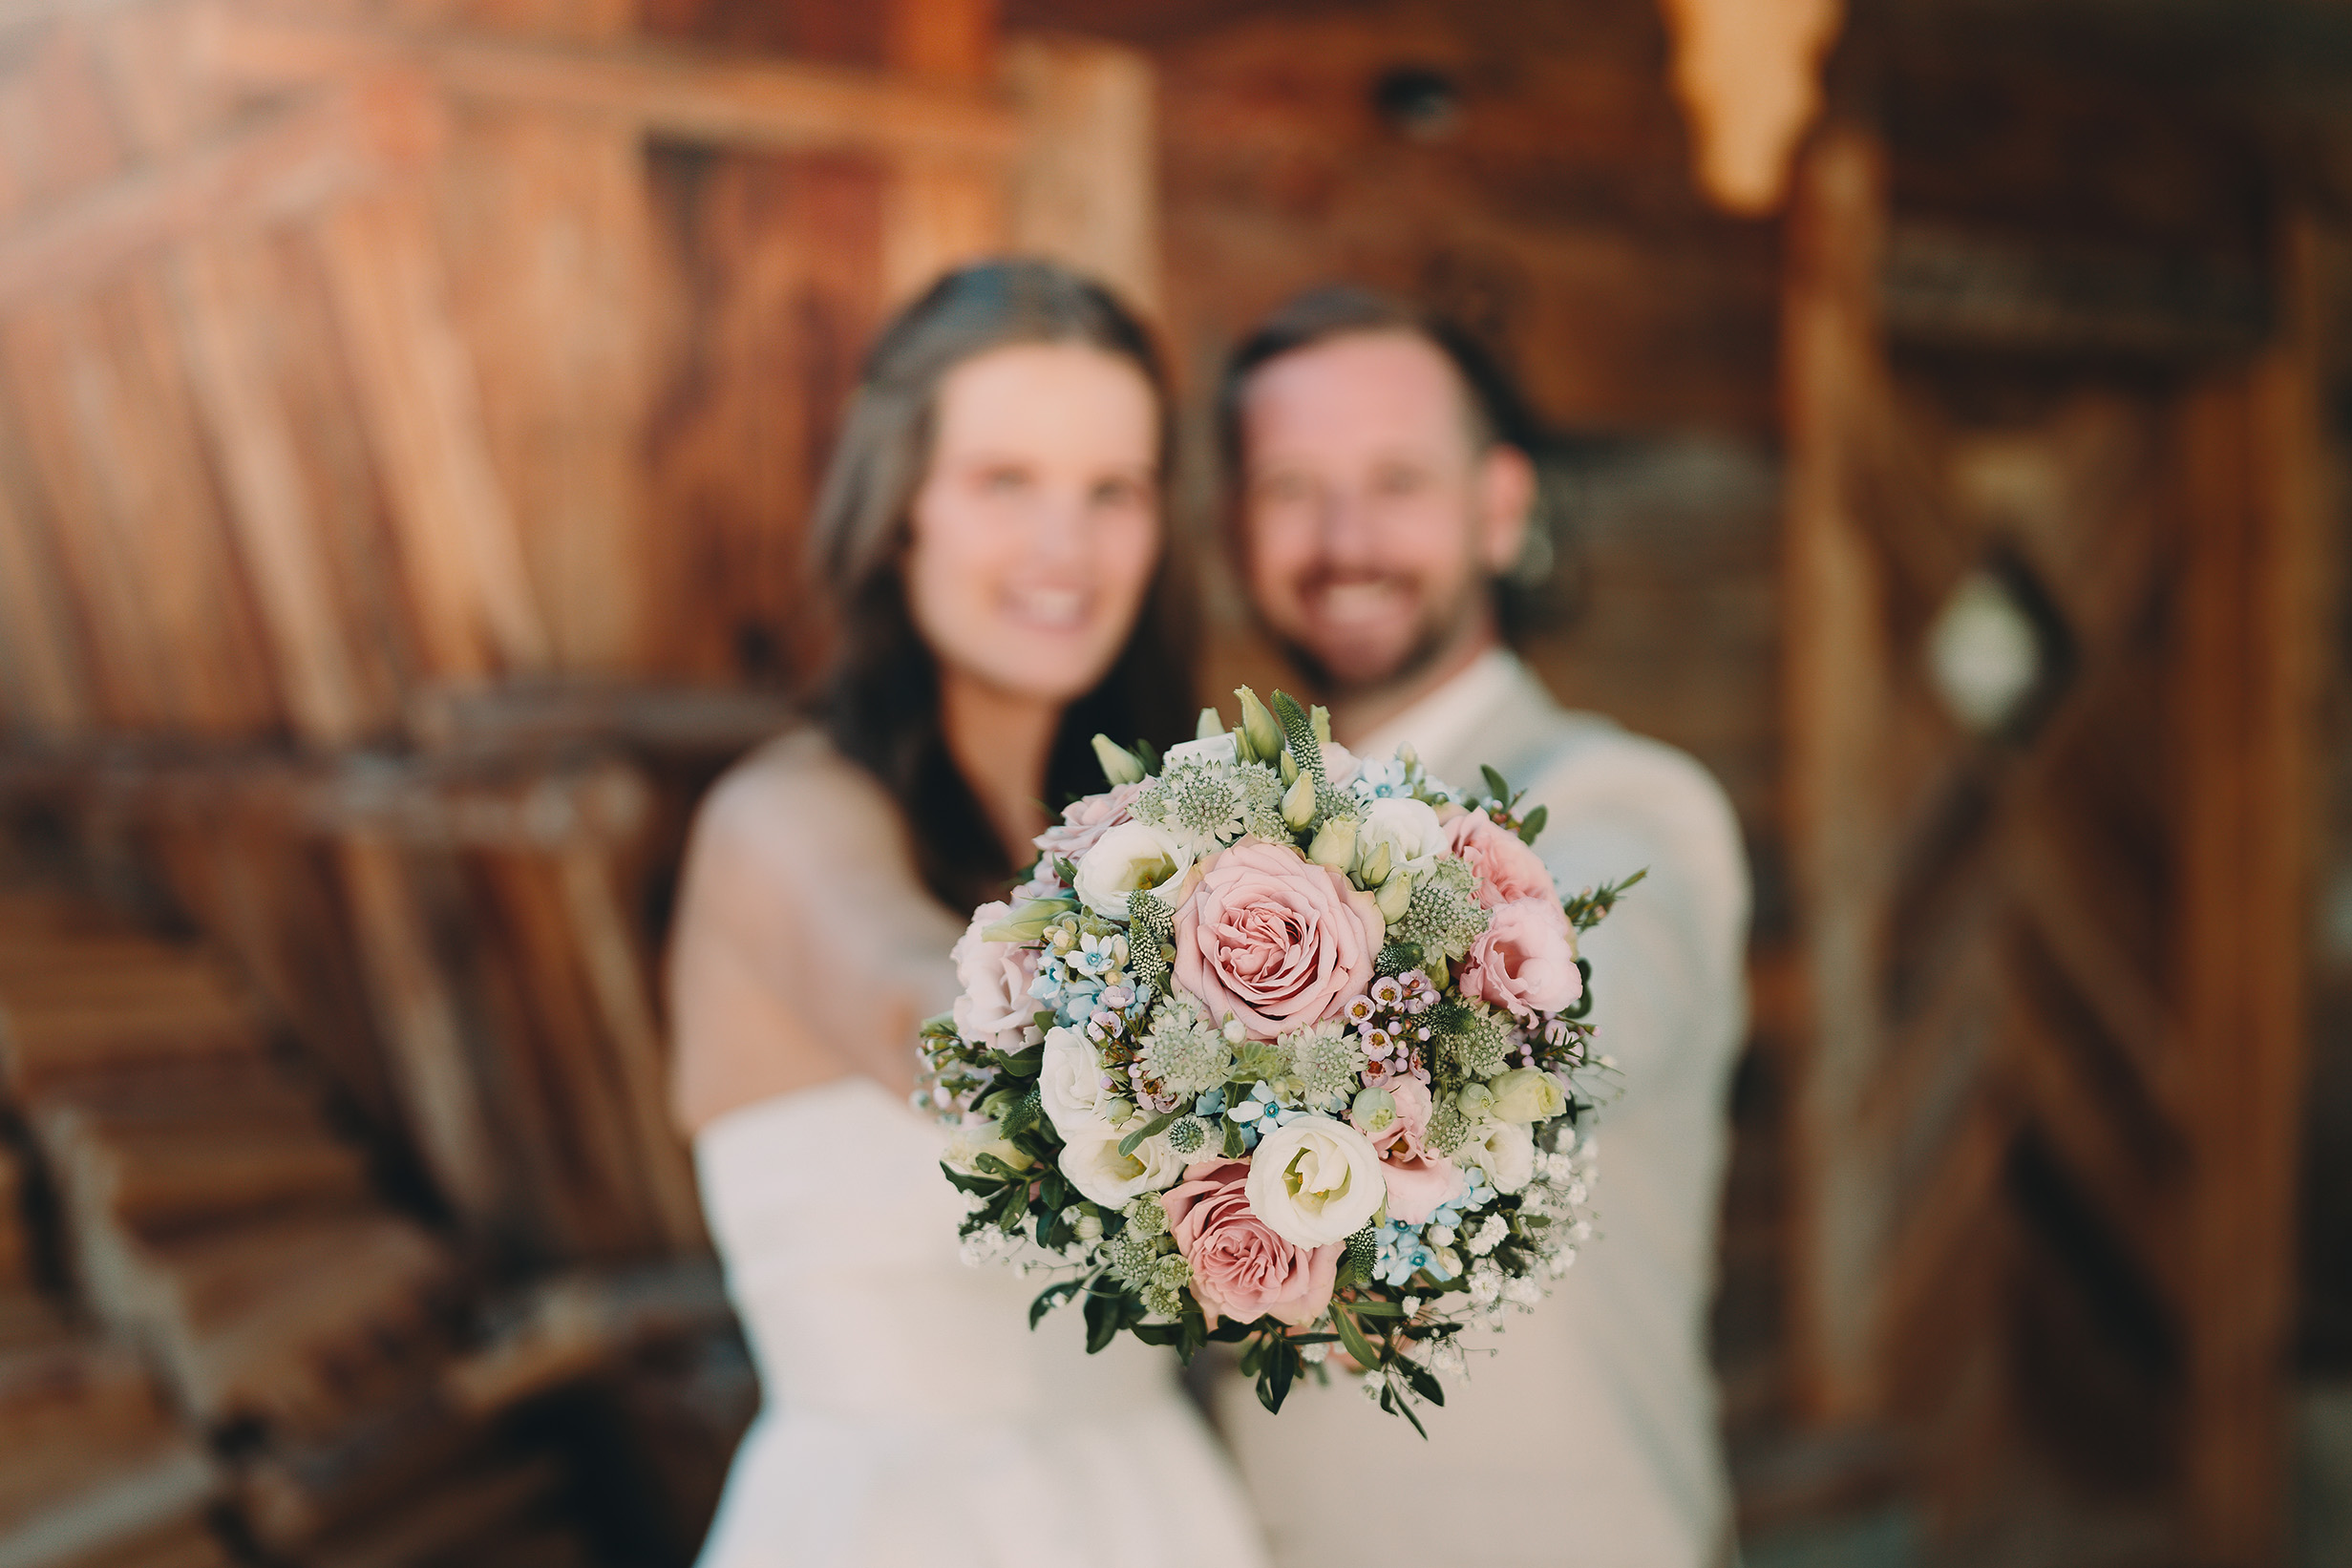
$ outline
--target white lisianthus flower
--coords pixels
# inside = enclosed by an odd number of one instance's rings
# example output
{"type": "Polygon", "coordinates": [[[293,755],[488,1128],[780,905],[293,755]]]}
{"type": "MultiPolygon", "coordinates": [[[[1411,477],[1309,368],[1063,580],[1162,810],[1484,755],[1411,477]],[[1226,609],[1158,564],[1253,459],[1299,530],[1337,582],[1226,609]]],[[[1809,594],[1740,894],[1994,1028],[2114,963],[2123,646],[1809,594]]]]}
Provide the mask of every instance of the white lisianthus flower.
{"type": "Polygon", "coordinates": [[[1177,744],[1169,748],[1162,757],[1163,769],[1183,762],[1217,763],[1238,763],[1240,759],[1236,739],[1230,731],[1221,731],[1216,734],[1177,744]]]}
{"type": "Polygon", "coordinates": [[[1535,1175],[1536,1150],[1529,1128],[1515,1122],[1489,1121],[1478,1124],[1452,1155],[1458,1164],[1475,1165],[1485,1172],[1490,1184],[1500,1194],[1515,1194],[1523,1191],[1535,1175]]]}
{"type": "Polygon", "coordinates": [[[1378,798],[1370,804],[1358,835],[1358,860],[1368,860],[1382,845],[1388,848],[1391,866],[1422,870],[1433,863],[1436,857],[1450,851],[1448,835],[1432,808],[1408,795],[1378,798]]]}
{"type": "Polygon", "coordinates": [[[1118,1208],[1144,1193],[1162,1191],[1174,1185],[1181,1176],[1187,1159],[1170,1147],[1164,1132],[1141,1141],[1131,1155],[1121,1155],[1118,1146],[1126,1134],[1100,1118],[1066,1133],[1066,1145],[1058,1160],[1062,1173],[1086,1197],[1104,1207],[1118,1208]]]}
{"type": "Polygon", "coordinates": [[[1517,1068],[1489,1080],[1487,1086],[1494,1097],[1492,1113],[1498,1119],[1517,1123],[1543,1121],[1560,1115],[1566,1109],[1566,1097],[1557,1080],[1546,1071],[1536,1068],[1517,1068]]]}
{"type": "Polygon", "coordinates": [[[1131,820],[1108,831],[1077,863],[1074,889],[1087,907],[1102,918],[1125,922],[1129,912],[1129,893],[1139,888],[1156,891],[1173,905],[1193,864],[1193,853],[1161,827],[1131,820]]]}
{"type": "Polygon", "coordinates": [[[1245,1189],[1251,1212],[1279,1237],[1296,1246],[1311,1248],[1337,1243],[1364,1227],[1381,1208],[1388,1193],[1379,1153],[1366,1136],[1347,1123],[1324,1115],[1303,1115],[1266,1134],[1257,1145],[1245,1189]]]}
{"type": "Polygon", "coordinates": [[[951,1130],[943,1158],[950,1167],[964,1174],[978,1174],[977,1157],[985,1153],[1018,1171],[1033,1162],[1012,1144],[1000,1136],[1001,1123],[995,1119],[969,1123],[951,1130]]]}
{"type": "Polygon", "coordinates": [[[1057,1134],[1067,1142],[1080,1131],[1102,1118],[1101,1069],[1094,1046],[1076,1030],[1059,1026],[1047,1033],[1038,1083],[1041,1104],[1057,1134]]]}

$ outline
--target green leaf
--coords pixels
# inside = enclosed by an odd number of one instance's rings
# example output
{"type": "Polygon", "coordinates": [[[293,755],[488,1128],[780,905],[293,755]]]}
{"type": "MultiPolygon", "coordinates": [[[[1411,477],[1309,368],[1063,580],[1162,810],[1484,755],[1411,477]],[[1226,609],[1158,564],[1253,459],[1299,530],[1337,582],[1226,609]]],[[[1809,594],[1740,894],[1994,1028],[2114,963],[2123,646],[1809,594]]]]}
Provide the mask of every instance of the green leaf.
{"type": "Polygon", "coordinates": [[[1340,1341],[1346,1352],[1364,1367],[1369,1369],[1379,1365],[1382,1358],[1346,1307],[1335,1302],[1332,1307],[1332,1318],[1340,1341]]]}
{"type": "Polygon", "coordinates": [[[1000,1179],[975,1176],[958,1171],[942,1161],[941,1168],[947,1180],[958,1190],[983,1197],[987,1197],[999,1191],[1002,1184],[1000,1179]]]}
{"type": "Polygon", "coordinates": [[[1017,1079],[1035,1079],[1042,1069],[1043,1042],[1009,1055],[1000,1051],[990,1051],[985,1060],[1002,1075],[1017,1079]]]}
{"type": "Polygon", "coordinates": [[[1240,1124],[1230,1119],[1225,1119],[1221,1154],[1224,1158],[1240,1158],[1248,1152],[1240,1124]]]}
{"type": "Polygon", "coordinates": [[[1178,1344],[1179,1358],[1182,1365],[1189,1366],[1194,1358],[1208,1342],[1208,1334],[1204,1313],[1196,1305],[1188,1303],[1179,1322],[1181,1331],[1178,1344]]]}
{"type": "Polygon", "coordinates": [[[1593,993],[1591,984],[1591,965],[1588,960],[1579,957],[1575,961],[1583,984],[1577,1003],[1558,1016],[1572,1020],[1581,1019],[1589,1014],[1593,1005],[1593,993]]]}
{"type": "Polygon", "coordinates": [[[1135,1338],[1144,1343],[1157,1346],[1174,1346],[1178,1344],[1181,1334],[1181,1324],[1176,1323],[1159,1324],[1145,1323],[1134,1326],[1132,1331],[1135,1338]]]}
{"type": "Polygon", "coordinates": [[[1548,805],[1539,804],[1522,819],[1517,835],[1523,842],[1532,846],[1548,820],[1548,805]]]}
{"type": "Polygon", "coordinates": [[[1396,1303],[1372,1299],[1367,1299],[1350,1303],[1356,1314],[1366,1317],[1401,1318],[1405,1316],[1402,1306],[1396,1303]]]}
{"type": "Polygon", "coordinates": [[[1066,857],[1058,857],[1054,859],[1052,868],[1055,875],[1065,885],[1074,884],[1075,876],[1075,865],[1066,857]]]}
{"type": "Polygon", "coordinates": [[[1121,1155],[1132,1155],[1142,1141],[1171,1126],[1185,1113],[1181,1109],[1155,1116],[1141,1128],[1125,1135],[1117,1146],[1121,1155]]]}
{"type": "Polygon", "coordinates": [[[1120,1293],[1090,1288],[1083,1311],[1087,1331],[1086,1350],[1090,1355],[1098,1353],[1112,1342],[1119,1328],[1120,1293]]]}
{"type": "Polygon", "coordinates": [[[1409,1385],[1415,1393],[1431,1404],[1442,1407],[1445,1402],[1442,1387],[1434,1376],[1426,1368],[1411,1361],[1400,1359],[1398,1365],[1409,1385]]]}
{"type": "Polygon", "coordinates": [[[1022,1174],[996,1155],[982,1151],[974,1155],[973,1163],[981,1171],[1001,1180],[1022,1181],[1022,1174]]]}
{"type": "Polygon", "coordinates": [[[1268,1411],[1278,1413],[1290,1388],[1299,1365],[1298,1353],[1282,1336],[1278,1329],[1267,1333],[1266,1348],[1261,1359],[1262,1367],[1257,1382],[1256,1390],[1261,1402],[1268,1411]]]}
{"type": "Polygon", "coordinates": [[[1498,805],[1508,801],[1511,794],[1509,786],[1503,776],[1492,766],[1481,765],[1481,773],[1491,797],[1498,805]]]}
{"type": "Polygon", "coordinates": [[[1407,1419],[1426,1443],[1429,1436],[1426,1429],[1412,1409],[1409,1401],[1399,1400],[1394,1407],[1394,1413],[1400,1413],[1407,1419]]]}
{"type": "Polygon", "coordinates": [[[1253,1331],[1253,1325],[1225,1317],[1215,1329],[1208,1331],[1208,1340],[1213,1343],[1229,1344],[1240,1343],[1248,1339],[1253,1331]]]}
{"type": "Polygon", "coordinates": [[[1065,1303],[1085,1287],[1089,1282],[1082,1280],[1068,1280],[1053,1283],[1041,1292],[1031,1304],[1028,1316],[1029,1326],[1033,1331],[1049,1310],[1065,1303]]]}

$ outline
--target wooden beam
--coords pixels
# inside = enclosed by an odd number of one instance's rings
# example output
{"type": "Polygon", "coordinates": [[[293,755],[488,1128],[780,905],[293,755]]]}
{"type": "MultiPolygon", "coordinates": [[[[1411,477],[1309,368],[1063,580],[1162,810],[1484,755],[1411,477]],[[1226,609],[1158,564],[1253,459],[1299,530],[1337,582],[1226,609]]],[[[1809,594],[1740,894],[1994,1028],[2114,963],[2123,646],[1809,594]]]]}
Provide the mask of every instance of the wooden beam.
{"type": "Polygon", "coordinates": [[[2192,393],[2182,422],[2182,497],[2191,521],[2173,703],[2184,831],[2177,962],[2186,978],[2180,1033],[2195,1100],[2176,1110],[2194,1145],[2195,1182],[2188,1220],[2193,1252],[2187,1486],[2199,1559],[2235,1565],[2276,1561],[2286,1515],[2286,1395],[2295,1300],[2299,1106],[2305,1054],[2310,871],[2329,574],[2322,569],[2325,508],[2315,242],[2308,219],[2294,220],[2281,234],[2283,314],[2278,340],[2248,368],[2192,393]]]}
{"type": "Polygon", "coordinates": [[[11,308],[47,290],[85,286],[132,263],[188,238],[296,218],[426,159],[436,138],[431,96],[413,79],[378,75],[356,87],[328,92],[222,136],[181,159],[122,177],[14,227],[0,243],[0,309],[11,308]]]}
{"type": "Polygon", "coordinates": [[[1884,159],[1874,139],[1841,127],[1822,135],[1801,162],[1787,232],[1790,255],[1783,320],[1784,401],[1790,451],[1786,524],[1787,624],[1809,631],[1790,641],[1786,663],[1789,829],[1808,931],[1812,1043],[1789,1145],[1793,1188],[1792,1348],[1800,1395],[1818,1417],[1854,1419],[1875,1413],[1878,1266],[1894,1218],[1876,1152],[1856,1142],[1886,1024],[1875,1003],[1882,934],[1872,915],[1888,876],[1889,825],[1871,785],[1880,774],[1888,636],[1870,545],[1854,494],[1855,434],[1876,384],[1875,255],[1884,219],[1884,159]]]}
{"type": "Polygon", "coordinates": [[[267,318],[268,308],[233,242],[211,240],[190,245],[175,269],[176,292],[200,409],[222,471],[230,515],[272,652],[272,666],[296,730],[307,741],[323,746],[349,745],[381,719],[365,708],[353,658],[336,614],[339,601],[318,549],[320,525],[307,493],[294,431],[254,351],[251,324],[267,318]]]}
{"type": "Polygon", "coordinates": [[[507,1194],[456,1005],[399,850],[379,837],[354,835],[342,842],[337,858],[367,971],[369,989],[392,1060],[392,1074],[427,1167],[447,1200],[475,1226],[495,1225],[506,1213],[507,1194]]]}
{"type": "Polygon", "coordinates": [[[0,752],[0,800],[58,799],[135,823],[216,828],[232,821],[259,822],[307,838],[363,833],[407,848],[536,850],[629,841],[643,829],[651,808],[650,789],[637,770],[611,760],[556,767],[499,767],[476,761],[435,762],[360,753],[334,759],[309,759],[255,752],[189,756],[122,751],[111,753],[0,752]]]}
{"type": "Polygon", "coordinates": [[[1110,285],[1131,304],[1151,311],[1160,304],[1155,81],[1148,57],[1118,46],[1063,37],[1024,37],[1008,44],[1004,70],[1024,126],[1023,150],[1011,172],[1011,239],[1017,249],[1060,260],[1110,285]]]}
{"type": "Polygon", "coordinates": [[[412,604],[434,674],[454,679],[544,667],[550,656],[550,643],[531,587],[512,508],[487,450],[473,365],[449,313],[436,239],[422,189],[412,183],[344,204],[323,228],[328,272],[371,435],[396,522],[412,604]]]}
{"type": "Polygon", "coordinates": [[[888,156],[923,155],[990,166],[1010,157],[1020,134],[1012,116],[985,90],[913,81],[901,75],[784,61],[746,61],[641,45],[556,45],[318,23],[284,10],[223,3],[210,6],[197,33],[198,69],[256,88],[313,83],[389,65],[417,70],[454,95],[611,117],[630,122],[646,135],[675,140],[789,151],[848,151],[888,156]]]}

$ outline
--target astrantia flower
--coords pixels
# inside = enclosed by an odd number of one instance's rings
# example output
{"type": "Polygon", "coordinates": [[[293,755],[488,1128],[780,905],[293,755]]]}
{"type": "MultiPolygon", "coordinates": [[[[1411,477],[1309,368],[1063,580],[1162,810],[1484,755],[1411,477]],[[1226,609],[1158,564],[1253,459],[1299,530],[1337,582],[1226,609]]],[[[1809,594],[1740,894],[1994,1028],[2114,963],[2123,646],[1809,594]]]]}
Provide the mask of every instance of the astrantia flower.
{"type": "Polygon", "coordinates": [[[1346,1033],[1342,1020],[1330,1020],[1282,1036],[1280,1043],[1292,1052],[1293,1073],[1300,1081],[1304,1101],[1317,1107],[1343,1096],[1352,1097],[1364,1066],[1364,1054],[1355,1038],[1346,1033]]]}
{"type": "Polygon", "coordinates": [[[1459,859],[1443,856],[1434,861],[1429,873],[1416,879],[1406,915],[1388,929],[1388,942],[1415,945],[1427,952],[1459,960],[1489,925],[1489,912],[1476,901],[1472,868],[1459,859]]]}
{"type": "Polygon", "coordinates": [[[1227,762],[1177,762],[1145,786],[1132,808],[1137,820],[1156,825],[1197,856],[1205,856],[1252,833],[1264,837],[1287,837],[1280,813],[1282,786],[1278,775],[1263,767],[1227,762]]]}
{"type": "Polygon", "coordinates": [[[1145,1074],[1172,1092],[1188,1096],[1197,1095],[1223,1083],[1234,1062],[1233,1048],[1196,999],[1178,993],[1162,1002],[1154,1012],[1151,1029],[1144,1039],[1141,1062],[1145,1074]]]}

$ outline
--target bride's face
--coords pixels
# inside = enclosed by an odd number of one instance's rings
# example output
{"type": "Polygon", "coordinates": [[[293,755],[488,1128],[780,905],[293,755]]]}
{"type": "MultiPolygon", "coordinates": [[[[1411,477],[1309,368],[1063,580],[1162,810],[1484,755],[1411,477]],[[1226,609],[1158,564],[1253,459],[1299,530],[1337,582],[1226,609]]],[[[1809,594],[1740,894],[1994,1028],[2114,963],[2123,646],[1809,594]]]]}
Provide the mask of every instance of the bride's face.
{"type": "Polygon", "coordinates": [[[1125,360],[1083,345],[1015,345],[978,354],[951,370],[938,389],[930,469],[913,502],[904,578],[915,625],[942,663],[1009,694],[1067,703],[1097,685],[1122,646],[1137,615],[1162,541],[1157,501],[1158,421],[1155,394],[1142,374],[1125,360]]]}

